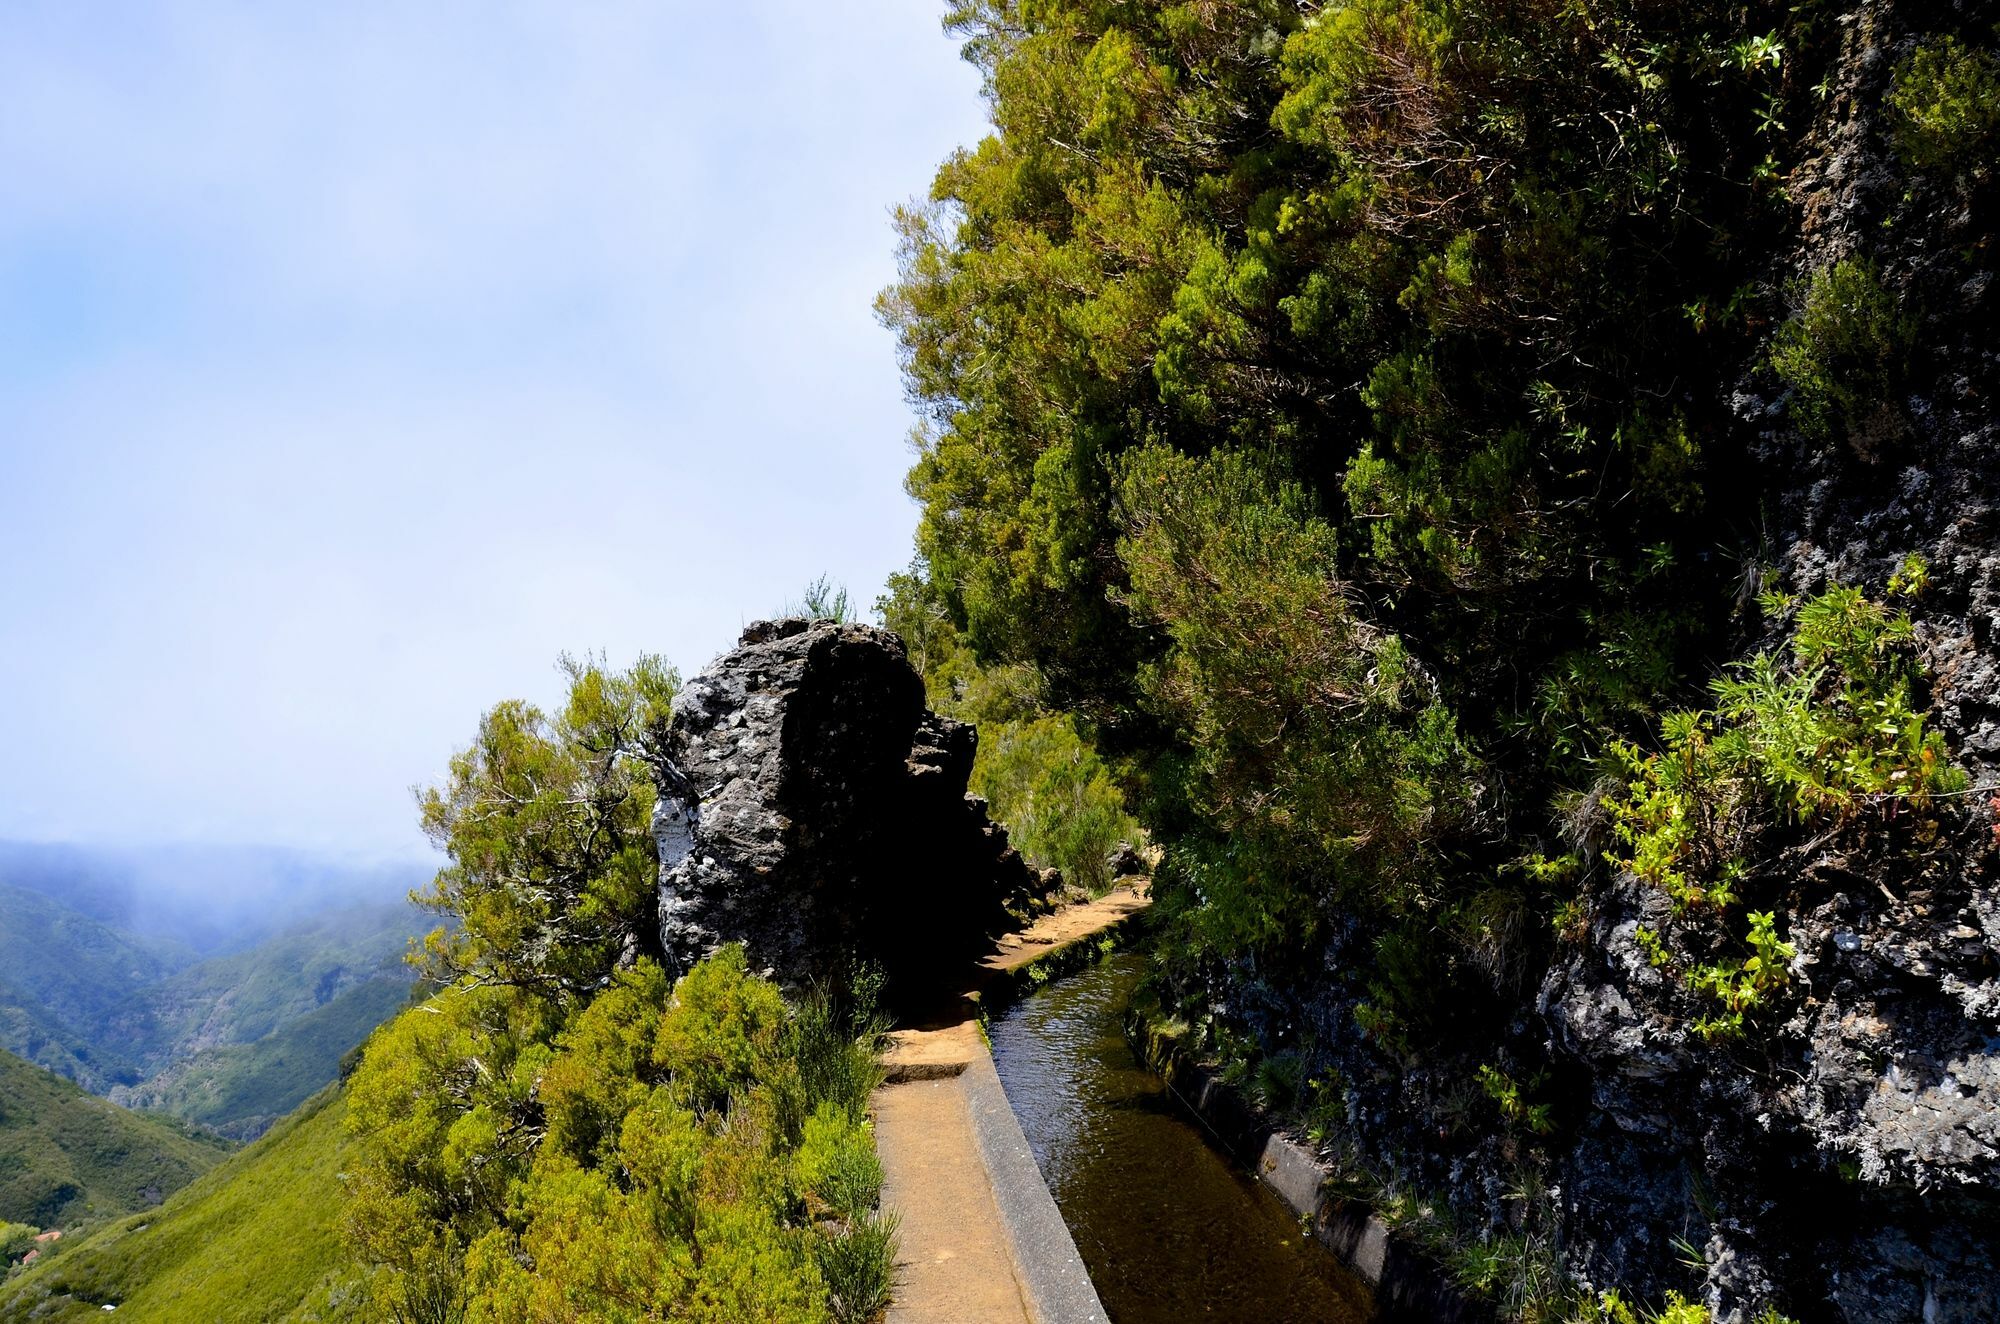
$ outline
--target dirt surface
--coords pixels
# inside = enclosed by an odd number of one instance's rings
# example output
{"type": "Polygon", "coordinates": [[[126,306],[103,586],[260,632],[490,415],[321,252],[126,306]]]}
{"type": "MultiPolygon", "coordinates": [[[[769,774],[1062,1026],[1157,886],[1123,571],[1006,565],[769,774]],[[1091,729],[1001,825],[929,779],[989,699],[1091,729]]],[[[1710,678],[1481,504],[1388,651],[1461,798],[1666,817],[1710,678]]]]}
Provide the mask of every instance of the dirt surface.
{"type": "Polygon", "coordinates": [[[1134,880],[1098,899],[1043,916],[1024,931],[1004,937],[918,1027],[896,1031],[884,1056],[885,1084],[874,1096],[875,1137],[885,1176],[883,1204],[901,1219],[898,1276],[887,1324],[1060,1324],[1040,1319],[1020,1278],[1018,1255],[976,1135],[964,1074],[976,1062],[990,1076],[990,1056],[974,1013],[979,989],[1043,956],[1122,924],[1151,904],[1145,880],[1134,880]]]}
{"type": "Polygon", "coordinates": [[[886,1086],[875,1096],[876,1139],[885,1177],[884,1203],[901,1217],[898,1276],[887,1324],[1036,1324],[1016,1272],[1009,1238],[972,1131],[969,1108],[958,1076],[886,1086]]]}
{"type": "Polygon", "coordinates": [[[1070,906],[1040,918],[1022,932],[1006,935],[997,942],[995,951],[980,962],[982,969],[1002,973],[1015,970],[1057,949],[1110,928],[1143,911],[1150,905],[1150,882],[1144,879],[1132,879],[1113,888],[1098,900],[1070,906]]]}

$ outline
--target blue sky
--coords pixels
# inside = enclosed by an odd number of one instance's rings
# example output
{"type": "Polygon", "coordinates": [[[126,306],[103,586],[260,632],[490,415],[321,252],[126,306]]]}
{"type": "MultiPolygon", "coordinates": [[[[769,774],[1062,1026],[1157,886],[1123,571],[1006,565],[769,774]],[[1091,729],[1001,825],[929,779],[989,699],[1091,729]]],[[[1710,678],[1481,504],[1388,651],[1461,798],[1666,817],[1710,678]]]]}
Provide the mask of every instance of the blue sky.
{"type": "Polygon", "coordinates": [[[912,420],[871,297],[894,275],[890,206],[923,193],[937,161],[984,131],[976,77],[939,29],[940,0],[740,3],[106,4],[17,0],[0,8],[0,544],[0,837],[85,841],[259,841],[371,854],[416,848],[409,786],[433,778],[493,700],[552,697],[558,651],[662,652],[690,672],[821,572],[846,582],[863,602],[908,558],[915,511],[901,490],[912,420]]]}

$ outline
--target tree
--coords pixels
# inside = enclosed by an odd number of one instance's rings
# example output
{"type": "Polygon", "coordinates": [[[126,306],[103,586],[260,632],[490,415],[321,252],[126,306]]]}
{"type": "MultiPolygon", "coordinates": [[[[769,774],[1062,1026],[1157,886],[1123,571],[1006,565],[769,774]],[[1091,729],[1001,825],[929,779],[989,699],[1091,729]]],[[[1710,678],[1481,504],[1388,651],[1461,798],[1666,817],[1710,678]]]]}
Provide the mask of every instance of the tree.
{"type": "Polygon", "coordinates": [[[433,932],[426,941],[427,969],[440,986],[465,978],[533,989],[564,1001],[599,988],[616,963],[657,951],[657,863],[649,825],[655,794],[650,770],[680,678],[661,658],[647,656],[625,673],[610,672],[600,661],[564,657],[560,664],[569,684],[566,703],[553,717],[522,701],[504,701],[483,716],[474,743],[452,759],[448,779],[418,795],[424,831],[452,859],[417,901],[458,922],[433,932]]]}

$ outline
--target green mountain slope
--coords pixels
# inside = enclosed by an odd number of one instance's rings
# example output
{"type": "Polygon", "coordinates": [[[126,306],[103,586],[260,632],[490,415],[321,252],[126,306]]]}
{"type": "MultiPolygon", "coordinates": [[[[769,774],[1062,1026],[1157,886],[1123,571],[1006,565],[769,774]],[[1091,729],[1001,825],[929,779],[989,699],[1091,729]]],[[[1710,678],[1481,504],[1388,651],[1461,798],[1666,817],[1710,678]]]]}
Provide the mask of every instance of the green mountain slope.
{"type": "Polygon", "coordinates": [[[0,1047],[96,1091],[140,1079],[146,1057],[156,1049],[159,1033],[149,1003],[139,995],[193,962],[193,953],[172,943],[149,941],[111,927],[34,891],[0,882],[0,912],[7,920],[0,928],[0,1047]]]}
{"type": "Polygon", "coordinates": [[[421,916],[402,902],[351,906],[313,916],[247,949],[199,961],[183,944],[135,936],[37,890],[0,882],[0,1047],[130,1108],[167,1111],[238,1139],[249,1139],[335,1077],[338,1060],[404,1000],[412,977],[401,959],[411,936],[426,927],[421,916]]]}
{"type": "Polygon", "coordinates": [[[410,971],[400,968],[347,988],[329,1001],[254,1042],[225,1044],[205,1049],[119,1096],[132,1106],[161,1110],[207,1127],[233,1139],[252,1139],[337,1075],[340,1059],[407,1001],[411,985],[410,971]]]}
{"type": "Polygon", "coordinates": [[[10,1053],[0,1051],[0,1220],[32,1223],[43,1228],[73,1224],[84,1218],[114,1216],[154,1205],[217,1163],[226,1152],[218,1142],[189,1135],[164,1120],[139,1115],[102,1100],[10,1053]]]}
{"type": "Polygon", "coordinates": [[[242,952],[215,958],[176,972],[146,994],[163,1033],[165,1055],[174,1058],[220,1044],[242,1044],[257,1041],[297,1018],[326,1005],[346,988],[404,970],[402,959],[409,937],[425,928],[420,916],[406,903],[397,903],[340,909],[312,917],[242,952]]]}
{"type": "Polygon", "coordinates": [[[0,1285],[0,1322],[100,1319],[103,1306],[115,1304],[120,1321],[159,1321],[165,1324],[249,1324],[253,1321],[349,1320],[358,1308],[359,1271],[345,1253],[340,1234],[345,1098],[330,1086],[265,1136],[171,1198],[162,1208],[111,1224],[0,1285]]]}

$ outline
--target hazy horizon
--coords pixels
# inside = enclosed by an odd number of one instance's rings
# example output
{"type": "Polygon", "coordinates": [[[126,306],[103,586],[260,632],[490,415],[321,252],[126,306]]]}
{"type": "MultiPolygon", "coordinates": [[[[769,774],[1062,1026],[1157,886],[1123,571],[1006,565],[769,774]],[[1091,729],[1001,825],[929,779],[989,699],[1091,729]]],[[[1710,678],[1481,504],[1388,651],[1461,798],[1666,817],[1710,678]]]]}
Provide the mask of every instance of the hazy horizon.
{"type": "Polygon", "coordinates": [[[872,296],[894,276],[893,205],[924,193],[938,161],[985,131],[976,71],[959,60],[933,0],[898,0],[849,12],[795,2],[662,12],[651,6],[261,10],[199,2],[104,20],[72,6],[18,5],[0,16],[0,160],[12,183],[0,210],[0,677],[0,839],[122,846],[175,842],[288,847],[351,857],[424,858],[409,788],[436,778],[494,701],[556,696],[558,653],[603,651],[615,665],[652,650],[690,673],[820,573],[845,583],[863,607],[909,556],[915,510],[901,490],[910,426],[890,335],[873,321],[872,296]]]}

